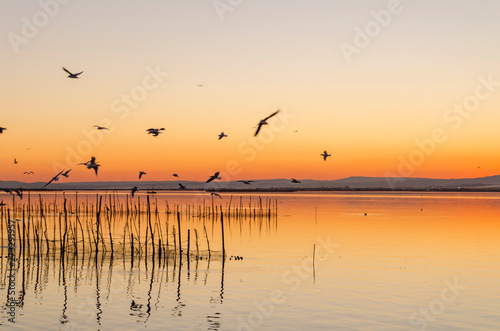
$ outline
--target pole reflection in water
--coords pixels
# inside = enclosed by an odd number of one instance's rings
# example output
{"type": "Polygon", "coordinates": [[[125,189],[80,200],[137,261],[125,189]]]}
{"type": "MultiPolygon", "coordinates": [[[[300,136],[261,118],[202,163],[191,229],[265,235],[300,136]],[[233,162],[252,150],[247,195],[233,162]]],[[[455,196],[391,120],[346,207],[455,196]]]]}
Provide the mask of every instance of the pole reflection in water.
{"type": "Polygon", "coordinates": [[[218,310],[218,305],[223,305],[224,293],[224,277],[225,261],[224,257],[221,262],[221,271],[220,290],[218,299],[211,298],[210,303],[211,301],[211,308],[215,310],[214,315],[207,315],[207,321],[209,324],[208,330],[220,330],[221,326],[221,314],[218,310]]]}

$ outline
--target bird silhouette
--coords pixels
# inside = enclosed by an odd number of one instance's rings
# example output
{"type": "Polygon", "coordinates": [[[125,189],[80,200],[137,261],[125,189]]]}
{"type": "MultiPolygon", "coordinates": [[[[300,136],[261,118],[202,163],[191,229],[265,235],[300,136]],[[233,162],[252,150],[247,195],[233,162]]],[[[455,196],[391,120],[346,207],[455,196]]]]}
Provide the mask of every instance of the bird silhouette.
{"type": "Polygon", "coordinates": [[[331,156],[331,154],[328,154],[326,150],[321,154],[319,154],[323,156],[324,161],[326,161],[327,157],[331,156]]]}
{"type": "Polygon", "coordinates": [[[34,174],[34,172],[33,171],[27,172],[25,170],[24,174],[31,175],[29,174],[34,174]]]}
{"type": "Polygon", "coordinates": [[[216,179],[219,179],[219,173],[221,172],[217,172],[209,178],[206,182],[207,183],[208,183],[216,179]]]}
{"type": "Polygon", "coordinates": [[[137,186],[134,186],[131,190],[131,194],[133,198],[136,191],[137,192],[139,190],[137,186]]]}
{"type": "Polygon", "coordinates": [[[12,195],[16,194],[18,196],[22,199],[23,197],[23,192],[21,188],[19,189],[4,189],[2,190],[12,195]]]}
{"type": "Polygon", "coordinates": [[[211,194],[212,196],[216,196],[220,198],[221,200],[222,198],[220,195],[220,194],[213,192],[211,194]]]}
{"type": "Polygon", "coordinates": [[[69,177],[69,172],[73,169],[70,169],[65,172],[61,173],[61,175],[67,178],[69,177]]]}
{"type": "Polygon", "coordinates": [[[255,136],[257,136],[260,131],[262,126],[264,125],[268,125],[267,120],[279,113],[280,110],[277,110],[277,111],[265,118],[261,120],[260,121],[258,125],[257,129],[254,135],[255,136]]]}
{"type": "Polygon", "coordinates": [[[148,134],[152,134],[155,138],[156,137],[163,132],[160,132],[166,129],[164,128],[158,128],[160,129],[155,128],[151,128],[145,131],[148,131],[148,134]]]}
{"type": "Polygon", "coordinates": [[[64,72],[65,71],[69,74],[68,77],[68,78],[72,78],[76,79],[80,77],[78,77],[82,72],[83,74],[83,71],[75,74],[71,73],[70,71],[63,67],[64,72]]]}
{"type": "Polygon", "coordinates": [[[302,183],[300,181],[293,178],[291,178],[291,182],[294,183],[302,183]]]}
{"type": "Polygon", "coordinates": [[[179,189],[187,189],[186,186],[180,183],[177,185],[179,185],[179,189]]]}
{"type": "Polygon", "coordinates": [[[96,176],[98,175],[98,167],[102,165],[98,164],[95,162],[96,158],[94,157],[92,157],[91,160],[84,163],[79,163],[79,165],[84,165],[88,168],[86,169],[94,169],[96,176]]]}
{"type": "Polygon", "coordinates": [[[4,130],[8,130],[6,128],[2,127],[0,127],[0,134],[2,134],[4,130]]]}
{"type": "Polygon", "coordinates": [[[97,130],[109,130],[109,128],[101,126],[96,125],[92,126],[97,128],[97,130]]]}
{"type": "Polygon", "coordinates": [[[44,188],[50,184],[51,183],[55,181],[58,181],[59,180],[59,176],[63,174],[64,170],[64,169],[62,170],[57,174],[48,182],[42,187],[44,188]]]}
{"type": "Polygon", "coordinates": [[[144,174],[148,174],[146,173],[147,172],[141,171],[139,173],[139,181],[144,174]]]}
{"type": "Polygon", "coordinates": [[[244,184],[249,185],[253,182],[255,181],[251,180],[240,180],[237,182],[240,182],[244,184]]]}
{"type": "Polygon", "coordinates": [[[226,133],[225,135],[224,132],[221,132],[219,135],[218,141],[219,140],[223,139],[221,138],[227,137],[226,133]]]}

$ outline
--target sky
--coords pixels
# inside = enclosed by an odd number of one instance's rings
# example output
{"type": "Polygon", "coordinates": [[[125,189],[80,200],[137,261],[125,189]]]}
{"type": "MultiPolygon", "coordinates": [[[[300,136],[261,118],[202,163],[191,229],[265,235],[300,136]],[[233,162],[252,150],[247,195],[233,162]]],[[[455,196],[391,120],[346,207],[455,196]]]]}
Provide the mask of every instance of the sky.
{"type": "Polygon", "coordinates": [[[353,176],[390,176],[448,178],[480,177],[500,174],[498,149],[500,113],[500,43],[498,39],[500,2],[493,0],[466,1],[392,0],[341,1],[337,0],[192,0],[108,1],[46,0],[32,1],[4,0],[0,2],[0,90],[0,127],[8,128],[0,135],[0,180],[47,181],[61,170],[73,169],[67,181],[136,181],[139,171],[148,172],[142,180],[172,180],[175,172],[184,180],[204,180],[219,170],[223,180],[287,178],[329,180],[353,176]],[[277,110],[282,110],[254,137],[255,127],[259,121],[277,110]],[[79,164],[94,156],[100,165],[99,175],[79,164]],[[69,79],[62,66],[73,72],[83,71],[79,79],[69,79]],[[148,128],[166,128],[157,138],[147,134],[148,128]],[[331,156],[325,162],[320,154],[326,150],[331,156]],[[99,131],[94,125],[106,126],[111,129],[99,131]],[[229,136],[218,140],[221,131],[229,136]]]}

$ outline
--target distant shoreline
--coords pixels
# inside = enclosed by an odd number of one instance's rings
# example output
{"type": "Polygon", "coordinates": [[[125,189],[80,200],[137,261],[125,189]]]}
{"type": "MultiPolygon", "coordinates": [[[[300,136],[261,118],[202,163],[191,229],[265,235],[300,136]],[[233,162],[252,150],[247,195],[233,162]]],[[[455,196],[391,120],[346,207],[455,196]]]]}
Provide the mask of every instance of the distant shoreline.
{"type": "Polygon", "coordinates": [[[213,181],[209,183],[202,181],[176,180],[162,181],[107,181],[85,182],[64,182],[60,183],[34,182],[28,183],[17,181],[0,181],[0,189],[6,190],[11,189],[22,189],[26,191],[30,190],[34,192],[55,191],[104,191],[108,190],[129,191],[136,186],[141,193],[147,192],[180,192],[184,191],[219,192],[243,192],[254,193],[277,192],[360,192],[364,191],[371,192],[500,192],[500,175],[486,177],[453,179],[411,178],[397,177],[351,177],[335,180],[324,180],[304,179],[291,183],[290,179],[285,178],[244,181],[246,180],[213,181]]]}
{"type": "MultiPolygon", "coordinates": [[[[386,188],[305,188],[297,188],[293,189],[285,188],[266,188],[244,189],[220,188],[222,189],[209,189],[205,190],[201,189],[154,189],[150,190],[143,189],[138,192],[147,192],[147,194],[154,194],[162,192],[204,192],[209,193],[213,192],[230,193],[283,193],[306,192],[458,192],[456,193],[463,192],[500,192],[500,188],[475,188],[398,188],[394,189],[386,188]]],[[[119,188],[70,188],[58,189],[23,189],[24,192],[56,192],[77,191],[86,192],[109,191],[114,191],[127,192],[131,189],[119,188]]]]}

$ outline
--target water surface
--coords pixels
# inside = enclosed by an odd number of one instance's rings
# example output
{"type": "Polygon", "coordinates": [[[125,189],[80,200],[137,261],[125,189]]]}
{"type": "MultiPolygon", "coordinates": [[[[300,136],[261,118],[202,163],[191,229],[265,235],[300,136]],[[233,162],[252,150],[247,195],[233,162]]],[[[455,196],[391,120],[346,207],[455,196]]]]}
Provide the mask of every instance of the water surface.
{"type": "MultiPolygon", "coordinates": [[[[15,264],[9,256],[6,215],[2,215],[3,225],[0,295],[3,301],[0,323],[8,329],[85,330],[100,329],[209,330],[500,330],[500,264],[500,193],[329,193],[324,192],[261,194],[264,211],[268,201],[277,201],[277,214],[269,216],[224,217],[224,241],[227,258],[222,258],[222,239],[220,218],[200,217],[195,210],[212,205],[212,197],[200,192],[160,192],[149,197],[154,221],[161,226],[163,246],[167,239],[173,248],[173,233],[178,230],[175,210],[180,209],[183,253],[187,251],[187,231],[190,230],[190,260],[177,258],[178,250],[166,258],[150,252],[134,257],[127,245],[121,253],[100,252],[96,257],[88,248],[78,254],[66,254],[62,259],[59,250],[48,254],[25,253],[24,258],[18,239],[15,264]],[[205,229],[211,246],[211,256],[208,260],[205,229]],[[8,293],[9,283],[14,278],[14,293],[8,293]],[[15,299],[14,316],[9,300],[15,299]],[[198,235],[198,252],[196,252],[195,229],[198,235]]],[[[231,199],[231,208],[242,207],[249,213],[248,206],[260,203],[258,194],[222,194],[223,199],[214,199],[214,205],[226,212],[231,199]]],[[[130,225],[140,218],[125,220],[119,217],[111,223],[115,242],[128,240],[123,234],[128,225],[137,235],[146,224],[144,216],[140,224],[130,225]]],[[[96,201],[96,194],[65,192],[68,208],[96,201]]],[[[126,193],[104,195],[102,208],[126,202],[126,193]]],[[[63,194],[46,193],[41,196],[43,203],[62,205],[63,194]]],[[[59,225],[60,210],[45,217],[49,224],[59,225]]],[[[15,201],[18,211],[12,216],[22,219],[20,205],[28,203],[26,198],[15,201]]],[[[80,215],[83,227],[92,227],[90,215],[80,215]]],[[[11,196],[1,194],[0,198],[12,208],[11,196]]],[[[40,198],[32,193],[29,198],[32,204],[40,198]]],[[[141,204],[145,209],[146,196],[140,194],[141,204]]],[[[74,222],[74,214],[67,221],[74,222]]]]}

